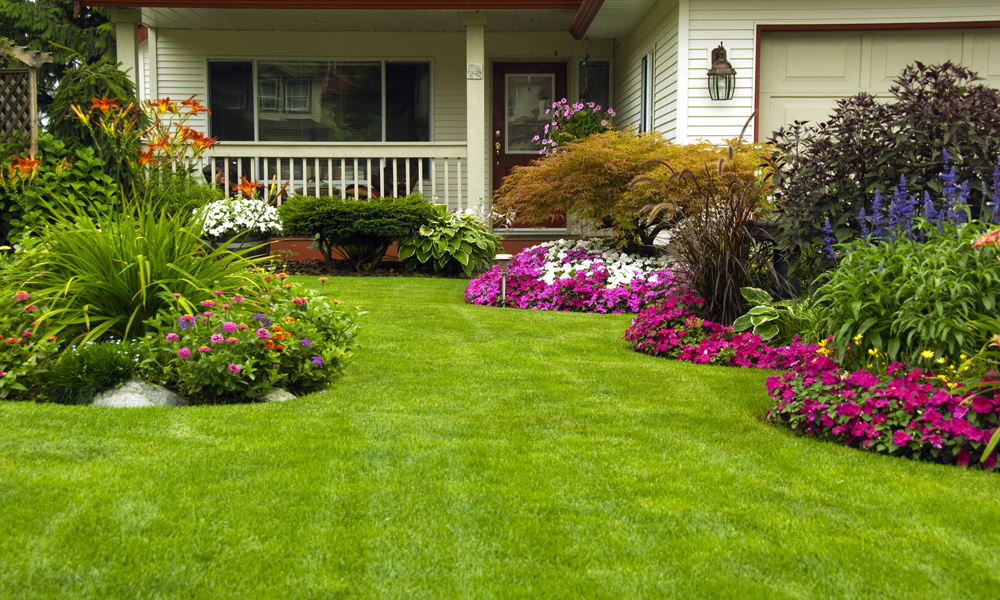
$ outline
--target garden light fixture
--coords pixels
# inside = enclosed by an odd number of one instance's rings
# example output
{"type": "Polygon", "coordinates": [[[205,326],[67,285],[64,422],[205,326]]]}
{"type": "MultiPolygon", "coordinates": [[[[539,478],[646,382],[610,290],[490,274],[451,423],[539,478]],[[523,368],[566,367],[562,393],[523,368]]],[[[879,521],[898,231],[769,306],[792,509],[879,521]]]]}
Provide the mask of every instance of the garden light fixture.
{"type": "Polygon", "coordinates": [[[494,258],[502,278],[501,287],[503,304],[506,305],[506,278],[510,262],[513,258],[513,255],[509,254],[497,254],[494,258]]]}
{"type": "Polygon", "coordinates": [[[709,96],[713,101],[722,100],[729,100],[733,98],[735,90],[735,80],[736,72],[727,59],[727,53],[721,42],[719,46],[711,51],[711,68],[707,71],[709,96]]]}

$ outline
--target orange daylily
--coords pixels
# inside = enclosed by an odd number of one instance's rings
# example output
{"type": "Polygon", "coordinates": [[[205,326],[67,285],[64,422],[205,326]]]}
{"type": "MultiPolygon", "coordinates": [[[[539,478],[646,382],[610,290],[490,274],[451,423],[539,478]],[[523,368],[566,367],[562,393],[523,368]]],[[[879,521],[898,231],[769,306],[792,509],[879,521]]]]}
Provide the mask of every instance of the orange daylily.
{"type": "Polygon", "coordinates": [[[257,188],[261,187],[259,183],[255,181],[250,182],[245,174],[242,179],[242,183],[232,188],[233,191],[238,191],[250,198],[254,197],[254,192],[257,188]]]}
{"type": "Polygon", "coordinates": [[[32,151],[29,157],[20,157],[12,163],[11,167],[20,171],[26,175],[38,169],[41,160],[35,159],[32,151]]]}
{"type": "Polygon", "coordinates": [[[158,158],[153,155],[155,149],[150,147],[147,151],[140,153],[139,160],[140,164],[144,166],[148,164],[158,162],[158,158]]]}
{"type": "Polygon", "coordinates": [[[975,240],[972,245],[973,249],[992,244],[1000,244],[1000,228],[998,228],[986,233],[975,240]]]}
{"type": "Polygon", "coordinates": [[[164,98],[160,99],[149,100],[148,104],[151,108],[155,108],[157,112],[160,116],[164,115],[166,112],[177,113],[176,103],[172,102],[168,96],[164,98]]]}
{"type": "Polygon", "coordinates": [[[169,153],[169,146],[167,138],[161,138],[157,140],[146,143],[150,150],[159,149],[165,153],[169,153]]]}
{"type": "Polygon", "coordinates": [[[106,113],[113,109],[120,108],[114,103],[118,99],[117,97],[109,99],[109,98],[102,96],[102,98],[91,98],[92,105],[91,110],[98,109],[106,113]]]}
{"type": "Polygon", "coordinates": [[[194,115],[200,112],[211,114],[210,110],[196,100],[194,95],[189,98],[181,102],[181,106],[188,106],[190,109],[190,114],[194,115]]]}

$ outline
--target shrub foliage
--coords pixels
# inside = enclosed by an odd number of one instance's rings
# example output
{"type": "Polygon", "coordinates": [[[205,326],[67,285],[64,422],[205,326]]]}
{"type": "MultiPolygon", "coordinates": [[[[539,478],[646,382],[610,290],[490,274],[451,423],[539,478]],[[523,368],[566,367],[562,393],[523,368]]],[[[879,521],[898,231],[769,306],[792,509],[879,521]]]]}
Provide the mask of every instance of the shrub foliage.
{"type": "Polygon", "coordinates": [[[371,269],[381,260],[392,243],[411,237],[419,231],[420,227],[429,223],[434,215],[434,208],[418,192],[405,197],[359,200],[324,197],[319,198],[300,196],[289,198],[278,209],[284,228],[287,232],[314,235],[313,247],[318,248],[327,262],[332,262],[335,252],[360,270],[371,269]]]}
{"type": "MultiPolygon", "coordinates": [[[[519,219],[541,222],[555,215],[570,214],[585,218],[599,227],[612,228],[616,240],[621,247],[651,245],[659,230],[668,226],[673,216],[698,213],[704,200],[704,193],[688,179],[671,177],[675,172],[714,170],[719,161],[727,156],[727,151],[706,143],[679,145],[670,143],[657,134],[634,134],[617,130],[591,134],[578,141],[568,142],[557,152],[523,167],[516,167],[497,191],[494,200],[494,210],[499,213],[514,212],[519,219]],[[659,214],[669,218],[652,222],[642,208],[657,204],[664,206],[659,214]],[[655,185],[628,186],[638,177],[648,177],[655,185]]],[[[756,179],[754,172],[760,162],[759,148],[744,144],[731,159],[732,171],[741,180],[748,183],[756,179]]],[[[705,184],[711,186],[720,184],[718,177],[710,177],[705,184]]]]}
{"type": "Polygon", "coordinates": [[[841,101],[828,121],[812,126],[799,122],[775,132],[771,143],[777,148],[771,159],[783,245],[803,253],[795,268],[808,278],[832,265],[818,250],[822,245],[824,217],[829,217],[837,240],[844,241],[861,233],[857,217],[862,207],[871,201],[874,191],[888,183],[890,187],[903,180],[906,195],[929,193],[939,199],[944,184],[939,175],[949,171],[945,150],[952,157],[955,181],[968,181],[969,203],[975,218],[990,195],[989,189],[1000,148],[1000,90],[975,83],[976,75],[968,69],[949,63],[933,66],[917,63],[904,69],[890,90],[892,100],[884,103],[865,93],[841,101]]]}

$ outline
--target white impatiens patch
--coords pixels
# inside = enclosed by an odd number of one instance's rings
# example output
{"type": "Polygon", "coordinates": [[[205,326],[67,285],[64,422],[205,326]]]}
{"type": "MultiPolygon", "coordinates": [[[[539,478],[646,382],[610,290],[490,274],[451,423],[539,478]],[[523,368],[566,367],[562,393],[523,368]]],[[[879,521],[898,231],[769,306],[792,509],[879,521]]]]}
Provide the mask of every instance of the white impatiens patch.
{"type": "Polygon", "coordinates": [[[657,283],[657,276],[655,272],[669,269],[670,263],[663,257],[652,258],[633,256],[620,252],[611,241],[602,239],[580,240],[559,240],[539,244],[546,249],[545,262],[540,279],[550,285],[562,279],[574,278],[581,272],[590,274],[602,268],[608,270],[607,288],[627,287],[633,283],[647,282],[651,284],[657,283]]]}
{"type": "Polygon", "coordinates": [[[242,231],[265,233],[275,233],[280,231],[282,226],[277,210],[273,207],[260,200],[244,198],[228,198],[212,202],[194,211],[195,215],[203,219],[205,234],[214,238],[231,237],[242,231]]]}

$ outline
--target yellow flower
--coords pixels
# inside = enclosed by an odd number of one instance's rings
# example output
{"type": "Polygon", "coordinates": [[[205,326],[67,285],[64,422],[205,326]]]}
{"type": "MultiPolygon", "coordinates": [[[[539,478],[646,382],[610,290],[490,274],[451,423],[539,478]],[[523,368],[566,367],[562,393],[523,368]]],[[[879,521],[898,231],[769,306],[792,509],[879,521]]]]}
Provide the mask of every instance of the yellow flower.
{"type": "Polygon", "coordinates": [[[960,360],[964,361],[967,360],[967,356],[965,354],[961,354],[960,356],[960,360]]]}
{"type": "Polygon", "coordinates": [[[854,344],[856,345],[860,345],[863,338],[862,334],[857,334],[853,339],[854,344]]]}
{"type": "Polygon", "coordinates": [[[934,352],[932,351],[926,350],[921,352],[921,356],[925,359],[929,360],[934,358],[934,352]]]}
{"type": "Polygon", "coordinates": [[[953,382],[950,382],[946,384],[949,389],[954,389],[957,387],[957,383],[953,382]]]}
{"type": "Polygon", "coordinates": [[[936,362],[943,365],[946,361],[947,363],[947,357],[939,357],[936,362]]]}
{"type": "Polygon", "coordinates": [[[943,382],[947,382],[948,380],[947,376],[943,375],[938,375],[937,378],[943,382]]]}
{"type": "Polygon", "coordinates": [[[874,349],[869,349],[868,352],[868,354],[872,356],[876,356],[878,355],[878,351],[874,349]]]}

